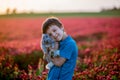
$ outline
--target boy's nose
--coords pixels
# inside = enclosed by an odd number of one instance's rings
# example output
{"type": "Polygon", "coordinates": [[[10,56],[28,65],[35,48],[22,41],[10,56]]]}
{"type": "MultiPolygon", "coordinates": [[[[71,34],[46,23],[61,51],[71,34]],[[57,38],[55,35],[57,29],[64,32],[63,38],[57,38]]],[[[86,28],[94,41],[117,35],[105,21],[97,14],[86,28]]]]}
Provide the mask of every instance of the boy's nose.
{"type": "Polygon", "coordinates": [[[52,35],[54,38],[56,34],[54,33],[52,33],[52,35]]]}

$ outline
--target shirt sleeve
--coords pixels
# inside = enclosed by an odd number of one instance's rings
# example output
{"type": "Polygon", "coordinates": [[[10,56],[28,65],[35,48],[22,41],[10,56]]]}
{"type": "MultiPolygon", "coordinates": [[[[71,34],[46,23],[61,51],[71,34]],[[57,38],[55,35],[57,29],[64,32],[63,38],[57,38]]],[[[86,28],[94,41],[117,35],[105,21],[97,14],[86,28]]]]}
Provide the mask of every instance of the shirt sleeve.
{"type": "Polygon", "coordinates": [[[54,56],[59,56],[60,55],[60,51],[59,50],[55,50],[54,52],[54,56]]]}
{"type": "Polygon", "coordinates": [[[66,59],[70,59],[74,48],[74,45],[71,43],[67,44],[64,46],[65,47],[60,50],[60,57],[62,57],[66,59]]]}

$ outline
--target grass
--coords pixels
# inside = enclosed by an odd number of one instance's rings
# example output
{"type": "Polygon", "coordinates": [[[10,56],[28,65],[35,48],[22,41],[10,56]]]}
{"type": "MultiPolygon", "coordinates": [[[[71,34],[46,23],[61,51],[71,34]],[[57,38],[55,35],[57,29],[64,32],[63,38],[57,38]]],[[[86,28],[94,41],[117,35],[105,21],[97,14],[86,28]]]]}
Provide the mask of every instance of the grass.
{"type": "Polygon", "coordinates": [[[19,18],[23,17],[27,18],[26,17],[28,18],[31,17],[29,18],[34,17],[48,17],[52,16],[61,17],[120,17],[120,10],[112,10],[114,11],[110,11],[96,12],[91,12],[87,13],[83,12],[73,13],[28,13],[14,14],[10,14],[6,15],[8,14],[2,15],[0,15],[0,18],[4,18],[17,17],[21,17],[19,18]]]}

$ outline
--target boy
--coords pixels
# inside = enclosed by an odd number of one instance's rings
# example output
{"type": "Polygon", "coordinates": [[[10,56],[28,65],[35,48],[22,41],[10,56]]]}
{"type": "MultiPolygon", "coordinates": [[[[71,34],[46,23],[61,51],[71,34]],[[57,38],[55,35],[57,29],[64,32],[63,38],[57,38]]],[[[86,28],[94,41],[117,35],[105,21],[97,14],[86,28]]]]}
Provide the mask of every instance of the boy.
{"type": "Polygon", "coordinates": [[[46,55],[48,55],[52,57],[59,56],[59,52],[58,47],[59,46],[58,42],[56,42],[51,38],[50,37],[48,34],[42,34],[42,45],[41,46],[43,50],[45,58],[47,60],[48,64],[46,66],[47,69],[49,69],[54,65],[49,59],[49,57],[45,56],[46,55]]]}
{"type": "Polygon", "coordinates": [[[59,57],[55,57],[51,58],[50,56],[51,61],[55,64],[54,65],[50,70],[48,74],[47,80],[72,80],[72,78],[76,64],[77,57],[78,53],[78,49],[76,43],[70,35],[66,35],[68,34],[66,33],[62,24],[59,19],[58,19],[54,17],[51,17],[47,19],[43,22],[42,28],[42,32],[43,34],[47,34],[53,39],[58,42],[59,42],[60,57],[59,55],[59,57]]]}

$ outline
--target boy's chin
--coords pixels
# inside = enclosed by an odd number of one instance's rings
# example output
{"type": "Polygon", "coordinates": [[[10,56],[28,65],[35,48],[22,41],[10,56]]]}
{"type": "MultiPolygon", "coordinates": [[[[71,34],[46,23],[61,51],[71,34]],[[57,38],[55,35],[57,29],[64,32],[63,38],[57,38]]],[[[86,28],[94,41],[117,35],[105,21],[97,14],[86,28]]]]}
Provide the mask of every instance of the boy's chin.
{"type": "Polygon", "coordinates": [[[56,41],[58,42],[62,40],[63,39],[59,37],[59,39],[58,37],[56,41]]]}
{"type": "Polygon", "coordinates": [[[60,40],[58,39],[53,39],[57,42],[60,40]]]}

